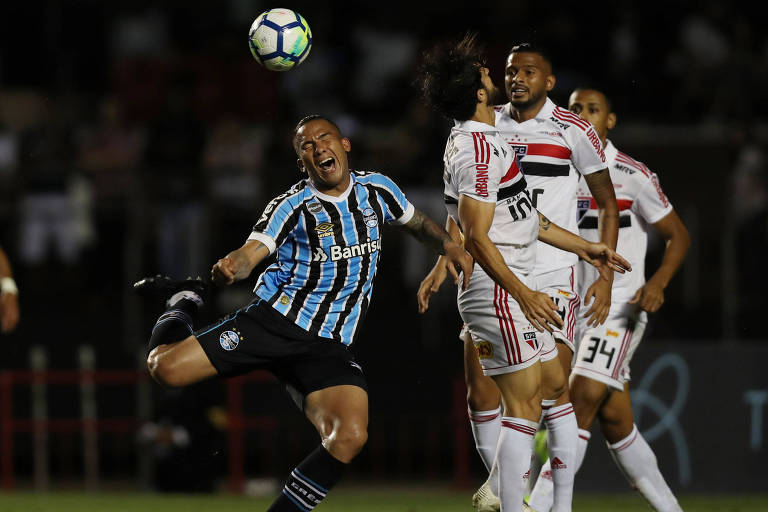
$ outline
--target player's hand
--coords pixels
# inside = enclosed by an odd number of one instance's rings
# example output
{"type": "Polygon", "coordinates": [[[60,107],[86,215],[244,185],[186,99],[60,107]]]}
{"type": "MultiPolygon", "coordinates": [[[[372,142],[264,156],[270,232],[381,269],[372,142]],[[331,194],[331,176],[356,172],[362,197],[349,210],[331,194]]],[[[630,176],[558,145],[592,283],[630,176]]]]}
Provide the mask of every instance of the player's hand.
{"type": "Polygon", "coordinates": [[[235,276],[237,273],[237,266],[233,260],[227,256],[217,261],[213,266],[211,272],[211,278],[214,283],[219,286],[232,284],[235,280],[235,276]]]}
{"type": "Polygon", "coordinates": [[[597,268],[601,276],[612,282],[612,277],[607,274],[612,271],[623,273],[631,270],[631,265],[628,261],[605,244],[601,243],[589,243],[580,257],[597,268]]]}
{"type": "Polygon", "coordinates": [[[590,308],[582,317],[590,319],[586,322],[588,327],[597,326],[603,324],[607,318],[610,310],[611,300],[611,292],[612,282],[607,280],[601,276],[590,286],[585,295],[583,303],[585,307],[591,304],[590,308]]]}
{"type": "Polygon", "coordinates": [[[652,281],[648,281],[639,289],[637,291],[634,296],[629,302],[631,304],[638,304],[645,311],[651,313],[657,312],[664,302],[664,289],[660,286],[652,281]]]}
{"type": "Polygon", "coordinates": [[[454,279],[455,284],[459,284],[459,272],[463,273],[463,277],[460,289],[464,290],[469,286],[470,278],[473,271],[474,261],[471,255],[460,245],[452,241],[444,244],[445,252],[444,256],[446,263],[446,267],[454,279]]]}
{"type": "Polygon", "coordinates": [[[525,316],[535,329],[541,332],[545,331],[552,332],[552,326],[559,328],[563,327],[563,321],[558,312],[558,308],[549,296],[544,293],[528,289],[514,297],[520,306],[522,311],[525,316]]]}
{"type": "Polygon", "coordinates": [[[3,332],[11,332],[16,326],[19,319],[18,295],[14,293],[0,293],[0,330],[3,332]]]}
{"type": "MultiPolygon", "coordinates": [[[[438,291],[440,287],[447,275],[448,271],[446,267],[446,262],[444,257],[440,256],[435,265],[427,275],[421,282],[417,293],[418,309],[419,313],[423,313],[428,309],[430,297],[438,291]]],[[[457,274],[454,278],[454,283],[458,282],[457,274]]]]}

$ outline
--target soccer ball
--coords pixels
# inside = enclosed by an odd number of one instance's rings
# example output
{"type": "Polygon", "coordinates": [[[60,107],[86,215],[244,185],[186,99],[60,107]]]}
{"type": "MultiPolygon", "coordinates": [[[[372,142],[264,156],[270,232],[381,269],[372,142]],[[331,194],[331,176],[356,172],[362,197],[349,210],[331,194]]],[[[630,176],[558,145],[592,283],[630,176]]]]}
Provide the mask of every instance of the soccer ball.
{"type": "Polygon", "coordinates": [[[310,51],[312,43],[312,36],[311,31],[305,19],[299,14],[289,9],[275,8],[264,12],[258,16],[251,26],[249,33],[249,45],[251,53],[258,62],[268,69],[274,71],[287,71],[297,66],[306,59],[310,51]]]}

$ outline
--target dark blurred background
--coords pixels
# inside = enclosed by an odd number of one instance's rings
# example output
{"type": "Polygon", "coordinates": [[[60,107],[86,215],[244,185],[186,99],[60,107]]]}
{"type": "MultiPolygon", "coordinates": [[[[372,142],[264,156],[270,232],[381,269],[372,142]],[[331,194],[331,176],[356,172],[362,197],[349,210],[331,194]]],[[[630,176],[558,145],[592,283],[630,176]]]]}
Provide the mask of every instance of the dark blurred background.
{"type": "MultiPolygon", "coordinates": [[[[755,16],[717,0],[690,6],[619,1],[604,4],[516,2],[431,6],[401,2],[365,5],[295,1],[288,6],[305,16],[315,36],[310,56],[298,69],[282,74],[265,71],[250,56],[245,36],[255,16],[274,5],[246,0],[149,2],[145,0],[5,2],[0,19],[0,244],[10,256],[20,290],[22,320],[16,332],[0,337],[0,369],[29,369],[32,348],[42,348],[48,369],[77,368],[79,346],[93,347],[97,369],[141,369],[143,347],[161,305],[143,303],[131,293],[132,282],[147,274],[207,277],[212,263],[244,242],[267,201],[300,179],[289,135],[298,118],[315,112],[332,117],[352,141],[351,166],[392,175],[416,206],[443,221],[441,155],[450,124],[423,107],[412,84],[420,52],[437,42],[475,30],[485,44],[492,76],[501,88],[505,55],[512,44],[532,40],[550,49],[558,83],[550,97],[563,106],[574,86],[593,83],[610,94],[620,121],[611,137],[618,147],[659,174],[662,186],[691,233],[693,243],[684,267],[668,289],[664,308],[653,316],[640,354],[678,350],[695,355],[703,345],[715,355],[696,364],[705,379],[725,353],[734,356],[728,372],[743,368],[742,351],[764,358],[763,299],[768,281],[763,265],[768,233],[765,145],[768,138],[768,36],[755,16]]],[[[418,244],[392,229],[388,232],[373,305],[355,351],[371,382],[371,442],[358,463],[361,477],[482,478],[481,465],[469,443],[469,474],[456,473],[463,429],[461,348],[457,336],[460,323],[451,286],[445,286],[425,316],[416,314],[415,290],[434,259],[418,244]]],[[[145,448],[154,438],[151,426],[182,424],[200,451],[177,455],[227,474],[227,385],[218,381],[171,393],[144,382],[142,400],[131,387],[96,389],[99,416],[140,418],[135,429],[99,437],[102,476],[128,479],[139,472],[154,488],[195,487],[199,483],[151,481],[163,461],[159,447],[139,451],[155,462],[135,458],[136,443],[145,448]]],[[[267,423],[245,436],[247,475],[283,475],[317,440],[277,387],[261,383],[243,394],[245,412],[277,419],[277,431],[267,423]],[[297,453],[265,453],[285,445],[297,453]]],[[[53,477],[80,479],[80,448],[71,445],[76,435],[50,433],[49,464],[53,477]]],[[[211,321],[250,299],[254,277],[216,295],[205,320],[211,321]]],[[[48,388],[49,417],[80,415],[76,391],[63,386],[48,388]]],[[[768,388],[764,372],[740,373],[745,385],[707,396],[715,407],[751,387],[768,388]]],[[[15,434],[17,479],[33,477],[29,434],[15,434]]],[[[30,416],[29,389],[16,386],[13,415],[30,416]]],[[[664,248],[653,238],[647,268],[654,269],[664,248]]],[[[670,482],[693,488],[709,484],[694,477],[670,482]]],[[[737,415],[754,415],[739,395],[737,415]]],[[[735,460],[754,455],[746,448],[735,460]]],[[[691,422],[690,435],[702,429],[691,422]]]]}

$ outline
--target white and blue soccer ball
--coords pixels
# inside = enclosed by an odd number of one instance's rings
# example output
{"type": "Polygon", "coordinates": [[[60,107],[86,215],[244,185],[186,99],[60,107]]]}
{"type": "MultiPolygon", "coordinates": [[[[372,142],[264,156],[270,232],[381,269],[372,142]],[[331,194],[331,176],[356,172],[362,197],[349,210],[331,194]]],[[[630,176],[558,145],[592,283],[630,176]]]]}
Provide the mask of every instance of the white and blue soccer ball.
{"type": "Polygon", "coordinates": [[[249,45],[251,53],[258,62],[268,69],[274,71],[286,71],[294,68],[303,62],[309,54],[312,44],[312,33],[305,19],[295,11],[283,8],[276,8],[264,12],[255,19],[249,31],[249,45]]]}

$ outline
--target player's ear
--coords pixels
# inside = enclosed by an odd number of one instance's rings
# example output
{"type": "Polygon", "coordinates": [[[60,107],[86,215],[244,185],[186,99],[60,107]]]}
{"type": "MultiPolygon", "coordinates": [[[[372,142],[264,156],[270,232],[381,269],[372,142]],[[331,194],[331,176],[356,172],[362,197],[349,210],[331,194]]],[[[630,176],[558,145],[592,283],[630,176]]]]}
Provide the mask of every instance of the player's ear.
{"type": "Polygon", "coordinates": [[[300,171],[301,172],[305,173],[307,172],[303,162],[301,159],[297,159],[297,166],[300,171]]]}
{"type": "Polygon", "coordinates": [[[346,152],[350,152],[351,150],[351,142],[349,138],[343,137],[341,140],[343,148],[344,148],[346,152]]]}
{"type": "Polygon", "coordinates": [[[482,103],[487,102],[488,96],[487,98],[487,93],[486,89],[483,87],[477,90],[477,101],[478,103],[482,103]]]}
{"type": "Polygon", "coordinates": [[[612,130],[615,126],[617,121],[617,117],[615,113],[611,112],[612,113],[609,113],[606,119],[606,125],[607,129],[612,130]]]}
{"type": "Polygon", "coordinates": [[[549,93],[554,88],[556,81],[555,75],[551,74],[548,74],[545,80],[546,85],[546,89],[549,93]]]}

